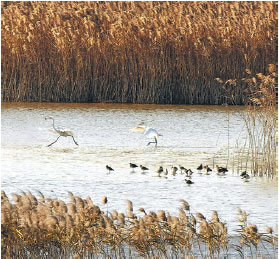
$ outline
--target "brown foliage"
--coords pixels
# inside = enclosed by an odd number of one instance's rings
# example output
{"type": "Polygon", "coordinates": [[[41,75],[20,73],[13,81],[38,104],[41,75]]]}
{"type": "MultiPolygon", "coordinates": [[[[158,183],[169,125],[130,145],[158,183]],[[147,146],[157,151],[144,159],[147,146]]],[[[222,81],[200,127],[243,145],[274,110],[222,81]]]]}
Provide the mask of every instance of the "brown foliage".
{"type": "MultiPolygon", "coordinates": [[[[219,104],[226,101],[214,78],[219,77],[223,78],[242,77],[244,70],[247,66],[256,71],[265,71],[267,64],[277,62],[277,2],[151,2],[65,2],[2,2],[1,30],[2,34],[2,101],[95,102],[194,104],[219,104]]],[[[243,90],[241,84],[235,88],[235,95],[240,97],[236,103],[243,103],[243,90]]]]}

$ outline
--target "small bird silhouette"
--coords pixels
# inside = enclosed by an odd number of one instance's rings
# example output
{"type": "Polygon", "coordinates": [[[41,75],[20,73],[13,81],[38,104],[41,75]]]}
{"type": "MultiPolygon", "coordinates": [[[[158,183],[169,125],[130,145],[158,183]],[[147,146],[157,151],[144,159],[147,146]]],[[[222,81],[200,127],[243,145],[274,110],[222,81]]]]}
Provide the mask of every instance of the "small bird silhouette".
{"type": "Polygon", "coordinates": [[[188,179],[185,179],[185,183],[189,185],[192,184],[193,184],[195,183],[188,179]]]}
{"type": "Polygon", "coordinates": [[[199,167],[197,167],[197,169],[199,172],[200,173],[202,172],[200,171],[204,168],[203,167],[201,163],[199,167]]]}
{"type": "Polygon", "coordinates": [[[148,170],[149,170],[147,167],[140,165],[140,167],[143,173],[148,170]]]}
{"type": "Polygon", "coordinates": [[[160,166],[157,171],[158,176],[160,177],[160,174],[164,171],[162,166],[160,166]]]}
{"type": "Polygon", "coordinates": [[[181,172],[182,174],[184,170],[185,173],[187,169],[184,167],[180,165],[179,166],[181,172]]]}
{"type": "Polygon", "coordinates": [[[171,169],[171,173],[174,177],[175,176],[178,169],[177,167],[173,167],[172,165],[171,169]]]}
{"type": "Polygon", "coordinates": [[[134,172],[134,169],[138,167],[136,164],[130,163],[130,167],[134,172]]]}
{"type": "Polygon", "coordinates": [[[223,167],[218,167],[220,166],[216,165],[217,173],[219,175],[225,175],[226,172],[228,172],[228,169],[223,167]]]}
{"type": "Polygon", "coordinates": [[[111,171],[114,171],[114,169],[107,165],[106,164],[106,168],[110,174],[111,171]]]}
{"type": "Polygon", "coordinates": [[[210,171],[211,173],[212,169],[207,165],[205,166],[204,167],[206,176],[207,174],[208,176],[210,171]]]}

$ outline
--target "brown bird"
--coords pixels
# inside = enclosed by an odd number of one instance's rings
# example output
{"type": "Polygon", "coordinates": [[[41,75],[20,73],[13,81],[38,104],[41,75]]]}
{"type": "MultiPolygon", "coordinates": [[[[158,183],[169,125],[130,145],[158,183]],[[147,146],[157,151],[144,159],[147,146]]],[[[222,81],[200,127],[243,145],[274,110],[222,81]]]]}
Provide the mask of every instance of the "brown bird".
{"type": "Polygon", "coordinates": [[[143,173],[148,170],[149,170],[147,167],[140,165],[140,167],[143,173]]]}

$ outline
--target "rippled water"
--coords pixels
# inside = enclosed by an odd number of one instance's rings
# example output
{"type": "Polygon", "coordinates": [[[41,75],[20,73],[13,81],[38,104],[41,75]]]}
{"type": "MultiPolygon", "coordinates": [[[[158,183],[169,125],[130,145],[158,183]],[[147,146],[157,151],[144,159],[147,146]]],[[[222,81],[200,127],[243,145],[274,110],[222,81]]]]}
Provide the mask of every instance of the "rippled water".
{"type": "Polygon", "coordinates": [[[229,231],[236,229],[237,207],[247,211],[249,223],[257,224],[262,232],[267,225],[275,227],[278,220],[278,190],[277,181],[264,178],[253,178],[248,182],[243,182],[230,164],[228,176],[219,177],[213,169],[212,175],[198,175],[196,168],[201,163],[211,166],[218,164],[223,166],[227,164],[228,145],[232,153],[237,141],[245,141],[245,129],[239,114],[243,108],[235,107],[199,106],[120,105],[100,104],[20,104],[2,103],[2,148],[1,165],[2,171],[1,184],[8,196],[13,192],[30,191],[35,194],[38,189],[47,196],[68,201],[67,190],[84,198],[90,196],[95,203],[105,209],[101,203],[102,196],[108,196],[108,210],[115,209],[120,212],[126,212],[126,199],[133,201],[135,211],[142,206],[146,211],[163,209],[173,215],[178,214],[179,203],[178,199],[182,198],[190,202],[192,213],[200,212],[209,218],[213,209],[217,210],[222,220],[228,223],[229,231]],[[195,171],[192,180],[194,184],[188,187],[185,183],[183,175],[179,173],[175,176],[157,177],[155,172],[159,165],[169,169],[173,165],[180,164],[195,171]],[[163,136],[159,138],[158,147],[147,146],[148,140],[142,134],[128,131],[142,121],[157,129],[163,136]],[[62,137],[52,147],[46,147],[58,137],[52,130],[51,121],[43,119],[48,115],[53,116],[57,125],[75,131],[75,138],[79,145],[75,145],[71,138],[62,137]],[[129,162],[145,165],[151,170],[143,175],[140,170],[130,171],[129,162]],[[114,172],[108,174],[105,168],[107,164],[114,168],[114,172]]]}

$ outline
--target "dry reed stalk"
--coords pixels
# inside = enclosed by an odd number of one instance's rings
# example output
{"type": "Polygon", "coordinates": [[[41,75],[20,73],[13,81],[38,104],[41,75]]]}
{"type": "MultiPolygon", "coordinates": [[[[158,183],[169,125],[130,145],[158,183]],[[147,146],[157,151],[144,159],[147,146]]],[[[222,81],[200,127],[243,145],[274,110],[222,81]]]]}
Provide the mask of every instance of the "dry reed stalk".
{"type": "MultiPolygon", "coordinates": [[[[142,2],[136,4],[128,3],[121,5],[115,2],[100,2],[48,3],[35,2],[31,4],[27,3],[10,2],[3,6],[2,25],[2,101],[98,102],[154,103],[205,104],[220,104],[226,101],[214,80],[217,75],[225,78],[240,76],[247,63],[253,68],[263,71],[267,63],[276,63],[277,11],[277,2],[263,2],[221,3],[215,2],[205,3],[167,2],[147,4],[142,2]]],[[[238,98],[237,103],[245,103],[242,86],[236,86],[234,93],[238,98]]]]}
{"type": "MultiPolygon", "coordinates": [[[[19,258],[27,255],[40,256],[45,255],[57,257],[61,256],[68,257],[78,253],[84,256],[118,256],[122,257],[128,254],[122,249],[137,251],[134,255],[154,257],[166,257],[170,251],[180,257],[194,253],[196,246],[203,246],[211,257],[222,254],[227,255],[229,246],[227,229],[224,223],[220,220],[216,211],[212,212],[212,222],[207,222],[202,214],[197,213],[197,218],[201,220],[198,224],[192,214],[186,215],[185,208],[180,208],[180,217],[172,216],[161,209],[157,214],[152,211],[142,217],[129,217],[129,213],[134,215],[130,209],[126,215],[115,210],[111,212],[111,218],[97,206],[88,205],[81,197],[75,197],[76,204],[70,203],[66,205],[63,201],[44,197],[43,202],[31,202],[38,199],[29,192],[21,195],[13,194],[15,201],[11,202],[3,191],[2,193],[1,207],[2,239],[2,256],[10,256],[16,253],[19,258]],[[23,199],[23,203],[18,206],[13,204],[23,199]],[[21,211],[27,202],[29,209],[21,211]],[[84,206],[77,206],[82,199],[84,206]]],[[[241,243],[249,247],[254,246],[256,249],[260,241],[274,246],[277,238],[272,229],[268,227],[265,234],[260,234],[255,224],[248,225],[245,211],[239,210],[240,219],[242,223],[240,231],[242,240],[239,246],[235,246],[241,255],[241,243]]],[[[88,196],[86,201],[91,200],[88,196]]],[[[181,200],[184,205],[186,202],[181,200]]],[[[141,212],[145,211],[142,207],[141,212]]]]}

